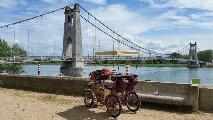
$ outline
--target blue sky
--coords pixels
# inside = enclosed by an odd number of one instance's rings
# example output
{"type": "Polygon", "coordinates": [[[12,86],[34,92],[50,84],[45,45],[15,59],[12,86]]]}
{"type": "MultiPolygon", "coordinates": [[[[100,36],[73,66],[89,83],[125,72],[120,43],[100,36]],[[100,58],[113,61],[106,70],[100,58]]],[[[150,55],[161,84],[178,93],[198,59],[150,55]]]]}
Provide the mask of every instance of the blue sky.
{"type": "MultiPolygon", "coordinates": [[[[143,47],[160,53],[167,53],[176,52],[187,45],[190,42],[197,42],[200,50],[213,49],[213,0],[134,0],[6,0],[0,0],[0,25],[4,25],[9,23],[14,22],[63,7],[77,2],[108,26],[126,38],[143,47]]],[[[30,55],[52,55],[54,51],[53,48],[55,42],[55,49],[56,55],[61,55],[62,49],[63,33],[64,15],[64,11],[61,11],[24,23],[7,28],[0,29],[0,37],[6,39],[10,44],[17,43],[27,49],[28,46],[27,41],[27,31],[30,30],[30,40],[29,44],[30,48],[30,55]],[[15,32],[15,41],[14,38],[14,30],[15,32]]],[[[81,19],[84,55],[92,54],[93,43],[96,36],[96,51],[99,51],[99,39],[101,43],[101,50],[112,50],[112,39],[97,31],[95,36],[95,28],[89,25],[83,20],[81,19]]],[[[116,49],[120,48],[120,50],[130,50],[129,48],[115,43],[116,49]]],[[[88,16],[81,9],[81,13],[84,17],[88,16]]],[[[99,27],[107,31],[106,29],[97,23],[99,27]]],[[[141,56],[146,56],[143,52],[141,56]]],[[[93,23],[94,20],[90,19],[93,23]]],[[[115,34],[114,37],[118,37],[115,34]]]]}

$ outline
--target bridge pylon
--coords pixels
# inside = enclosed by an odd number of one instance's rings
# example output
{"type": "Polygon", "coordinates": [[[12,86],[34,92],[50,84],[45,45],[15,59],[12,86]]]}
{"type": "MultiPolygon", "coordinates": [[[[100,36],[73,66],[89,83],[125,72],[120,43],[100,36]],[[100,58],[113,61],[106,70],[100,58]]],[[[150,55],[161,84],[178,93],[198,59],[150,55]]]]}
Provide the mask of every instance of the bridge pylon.
{"type": "Polygon", "coordinates": [[[189,56],[188,64],[187,67],[190,68],[199,68],[200,66],[200,64],[198,63],[197,48],[197,43],[195,42],[194,44],[190,43],[189,56]]]}
{"type": "Polygon", "coordinates": [[[72,9],[68,6],[66,6],[64,14],[65,14],[64,32],[63,45],[63,50],[62,55],[64,58],[64,62],[63,60],[62,64],[60,68],[60,71],[63,75],[77,77],[82,77],[83,75],[83,70],[84,64],[82,46],[82,36],[81,32],[80,13],[80,5],[76,3],[74,6],[74,8],[72,9]]]}

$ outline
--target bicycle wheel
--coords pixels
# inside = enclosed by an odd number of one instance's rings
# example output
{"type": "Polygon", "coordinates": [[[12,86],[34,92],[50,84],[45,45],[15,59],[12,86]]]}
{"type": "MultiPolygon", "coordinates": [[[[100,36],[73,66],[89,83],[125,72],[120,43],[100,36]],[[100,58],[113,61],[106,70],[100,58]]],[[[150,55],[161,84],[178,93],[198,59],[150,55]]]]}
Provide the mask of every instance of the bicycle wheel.
{"type": "Polygon", "coordinates": [[[92,92],[89,90],[87,90],[86,92],[85,90],[84,99],[85,106],[90,107],[93,105],[94,98],[92,92]]]}
{"type": "Polygon", "coordinates": [[[107,111],[112,117],[118,117],[120,115],[121,111],[121,106],[118,96],[114,95],[109,95],[111,96],[107,97],[106,103],[107,111]]]}
{"type": "Polygon", "coordinates": [[[126,105],[127,107],[130,111],[135,112],[139,109],[141,104],[140,105],[140,101],[138,95],[134,92],[129,92],[126,96],[126,100],[127,104],[126,105]]]}

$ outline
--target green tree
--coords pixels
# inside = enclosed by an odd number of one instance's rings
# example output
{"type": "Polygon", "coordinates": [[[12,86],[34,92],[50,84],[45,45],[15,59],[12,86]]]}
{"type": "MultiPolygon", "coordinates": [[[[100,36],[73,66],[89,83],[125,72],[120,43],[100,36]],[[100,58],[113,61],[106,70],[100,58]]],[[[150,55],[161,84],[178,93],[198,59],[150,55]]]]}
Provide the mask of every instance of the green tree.
{"type": "MultiPolygon", "coordinates": [[[[26,50],[25,50],[17,44],[14,44],[11,48],[6,41],[0,38],[0,57],[4,57],[19,56],[26,56],[27,54],[26,50]]],[[[21,64],[0,64],[0,73],[4,73],[19,74],[24,72],[23,68],[21,64]]]]}
{"type": "Polygon", "coordinates": [[[12,47],[10,47],[6,41],[0,38],[0,57],[4,57],[19,56],[27,56],[27,54],[26,50],[23,50],[25,49],[21,47],[17,44],[12,45],[12,47]]]}
{"type": "Polygon", "coordinates": [[[189,55],[182,55],[182,58],[187,59],[189,59],[189,55]]]}
{"type": "Polygon", "coordinates": [[[23,50],[25,49],[21,47],[17,44],[14,44],[11,49],[12,51],[12,56],[27,56],[27,54],[26,50],[23,50]]]}
{"type": "Polygon", "coordinates": [[[171,54],[170,57],[173,58],[181,58],[182,57],[181,54],[175,52],[171,54]]]}
{"type": "Polygon", "coordinates": [[[16,74],[20,74],[25,72],[23,69],[22,65],[20,64],[0,64],[0,73],[5,73],[16,74]]]}
{"type": "Polygon", "coordinates": [[[198,57],[199,61],[210,62],[212,62],[213,57],[213,53],[212,50],[204,50],[206,51],[202,51],[198,52],[198,57]]]}
{"type": "Polygon", "coordinates": [[[0,38],[0,57],[10,57],[11,55],[11,49],[7,42],[4,40],[0,38]]]}
{"type": "Polygon", "coordinates": [[[147,60],[146,59],[145,64],[153,64],[154,63],[153,60],[147,60]]]}

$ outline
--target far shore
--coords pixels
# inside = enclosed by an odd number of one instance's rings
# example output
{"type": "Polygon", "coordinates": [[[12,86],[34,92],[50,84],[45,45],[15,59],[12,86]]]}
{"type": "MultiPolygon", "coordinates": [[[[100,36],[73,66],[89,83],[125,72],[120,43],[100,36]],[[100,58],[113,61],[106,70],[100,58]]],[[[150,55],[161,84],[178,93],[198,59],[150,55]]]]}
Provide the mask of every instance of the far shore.
{"type": "MultiPolygon", "coordinates": [[[[185,67],[188,65],[186,64],[130,64],[130,66],[134,66],[135,68],[135,66],[142,67],[185,67]]],[[[92,63],[94,64],[85,64],[85,66],[114,66],[112,65],[117,66],[125,66],[125,64],[96,64],[92,63]]],[[[48,65],[61,65],[61,62],[42,62],[39,64],[48,65]]],[[[205,67],[209,68],[213,68],[213,64],[209,64],[205,67]]],[[[38,63],[26,63],[23,65],[31,65],[36,64],[38,63]]]]}

